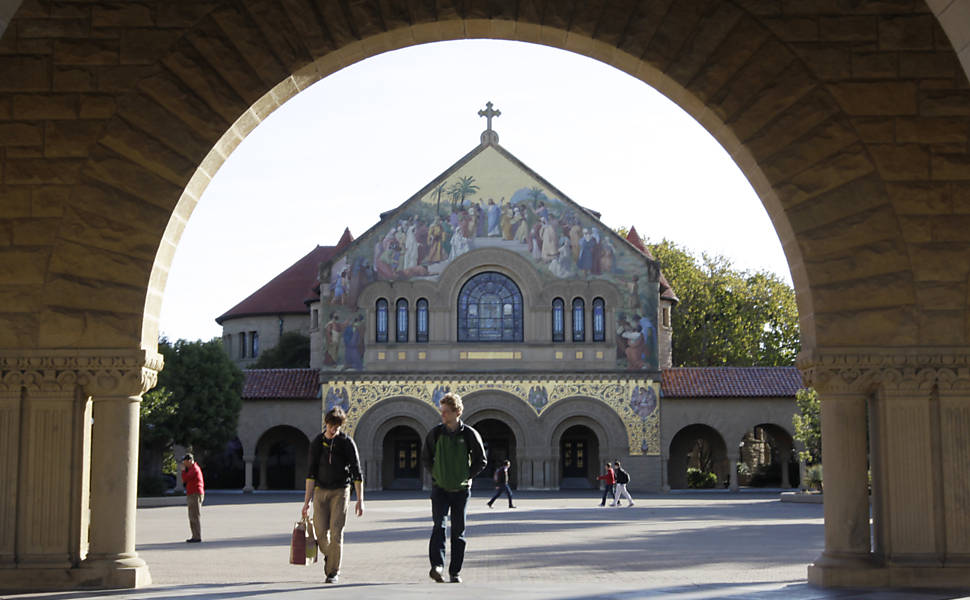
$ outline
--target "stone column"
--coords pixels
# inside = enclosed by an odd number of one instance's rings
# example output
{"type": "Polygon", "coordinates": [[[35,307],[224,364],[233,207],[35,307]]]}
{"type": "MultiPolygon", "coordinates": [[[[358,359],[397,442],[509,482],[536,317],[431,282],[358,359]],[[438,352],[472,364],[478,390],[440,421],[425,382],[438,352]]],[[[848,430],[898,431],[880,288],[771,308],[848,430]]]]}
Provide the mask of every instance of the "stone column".
{"type": "Polygon", "coordinates": [[[174,443],[173,448],[173,456],[176,463],[176,484],[174,489],[174,493],[180,495],[184,494],[184,484],[181,477],[182,467],[182,458],[186,453],[187,451],[185,447],[174,443]]]}
{"type": "Polygon", "coordinates": [[[783,448],[779,454],[779,459],[781,463],[781,488],[790,488],[789,464],[791,460],[791,450],[787,448],[783,448]]]}
{"type": "Polygon", "coordinates": [[[252,484],[253,476],[253,467],[254,455],[244,455],[243,458],[245,466],[245,482],[243,490],[244,493],[252,493],[254,488],[252,484]]]}
{"type": "Polygon", "coordinates": [[[142,393],[155,385],[157,373],[161,366],[161,357],[156,354],[147,366],[132,364],[115,365],[91,373],[84,384],[85,392],[91,396],[93,417],[91,451],[90,503],[91,516],[88,555],[82,566],[99,574],[103,587],[138,587],[152,583],[147,566],[135,550],[135,525],[137,494],[137,460],[139,448],[139,411],[142,393]]]}
{"type": "Polygon", "coordinates": [[[20,441],[20,425],[21,385],[18,377],[8,382],[0,381],[0,481],[4,482],[3,489],[0,493],[0,569],[13,568],[16,562],[15,548],[17,515],[18,476],[20,441]]]}

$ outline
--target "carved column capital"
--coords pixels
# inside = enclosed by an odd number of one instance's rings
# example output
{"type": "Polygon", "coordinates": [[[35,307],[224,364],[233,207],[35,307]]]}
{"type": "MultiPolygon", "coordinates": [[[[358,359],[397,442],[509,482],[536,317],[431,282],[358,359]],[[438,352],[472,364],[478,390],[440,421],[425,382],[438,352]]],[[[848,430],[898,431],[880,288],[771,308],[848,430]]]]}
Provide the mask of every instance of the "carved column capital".
{"type": "Polygon", "coordinates": [[[935,389],[943,393],[970,392],[970,348],[897,348],[893,349],[847,348],[823,349],[801,354],[797,364],[802,373],[805,384],[814,388],[822,394],[869,394],[879,391],[884,393],[919,394],[929,393],[935,389]]]}
{"type": "Polygon", "coordinates": [[[163,357],[155,351],[121,349],[55,350],[0,350],[0,386],[11,389],[21,387],[38,392],[66,392],[81,386],[85,394],[91,396],[139,396],[157,383],[157,374],[163,365],[163,357]]]}

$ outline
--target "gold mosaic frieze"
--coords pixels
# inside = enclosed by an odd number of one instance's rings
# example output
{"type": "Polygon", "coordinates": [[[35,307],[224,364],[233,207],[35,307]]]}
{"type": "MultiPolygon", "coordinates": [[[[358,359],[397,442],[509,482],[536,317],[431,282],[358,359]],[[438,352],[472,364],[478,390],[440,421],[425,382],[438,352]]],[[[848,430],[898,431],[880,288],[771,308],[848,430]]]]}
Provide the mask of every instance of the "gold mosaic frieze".
{"type": "Polygon", "coordinates": [[[337,405],[345,409],[348,417],[343,430],[352,435],[364,414],[383,400],[408,397],[423,402],[437,410],[441,397],[450,392],[466,396],[483,392],[499,392],[518,398],[539,416],[552,404],[571,398],[587,398],[602,402],[615,412],[622,421],[627,433],[631,455],[658,455],[660,451],[659,419],[660,382],[644,378],[609,377],[593,378],[530,378],[526,377],[472,378],[457,376],[443,376],[434,378],[356,379],[334,379],[323,383],[322,394],[325,410],[337,405]]]}

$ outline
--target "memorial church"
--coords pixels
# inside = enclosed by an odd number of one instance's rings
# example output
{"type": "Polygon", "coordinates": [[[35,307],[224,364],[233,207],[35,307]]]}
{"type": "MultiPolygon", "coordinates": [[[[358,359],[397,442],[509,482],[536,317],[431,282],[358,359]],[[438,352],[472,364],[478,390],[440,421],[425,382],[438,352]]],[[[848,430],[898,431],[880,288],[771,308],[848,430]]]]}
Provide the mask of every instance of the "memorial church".
{"type": "Polygon", "coordinates": [[[421,440],[439,420],[438,402],[445,393],[458,392],[465,400],[464,420],[479,430],[487,446],[489,465],[482,477],[489,477],[495,464],[510,459],[512,484],[519,489],[594,488],[605,461],[621,460],[633,478],[633,490],[655,491],[686,486],[686,466],[703,452],[722,487],[739,487],[737,461],[780,465],[779,486],[798,485],[790,423],[801,378],[794,368],[671,368],[671,314],[679,300],[634,228],[624,237],[600,221],[598,213],[571,199],[501,146],[491,121],[501,114],[489,103],[479,114],[488,120],[478,145],[409,199],[381,215],[379,222],[355,240],[348,230],[335,247],[319,247],[219,318],[227,351],[243,369],[288,331],[300,331],[311,338],[310,369],[247,370],[238,435],[245,467],[245,488],[302,487],[308,440],[320,431],[323,412],[339,405],[349,414],[345,429],[358,443],[368,489],[419,489],[430,484],[420,467],[421,440]]]}

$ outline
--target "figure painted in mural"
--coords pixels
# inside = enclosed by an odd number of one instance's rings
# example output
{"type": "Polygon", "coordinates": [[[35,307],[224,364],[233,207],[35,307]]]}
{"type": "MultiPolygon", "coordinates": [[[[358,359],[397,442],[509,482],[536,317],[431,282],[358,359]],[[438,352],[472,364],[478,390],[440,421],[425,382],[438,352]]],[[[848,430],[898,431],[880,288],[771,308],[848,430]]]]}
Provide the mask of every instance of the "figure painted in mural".
{"type": "Polygon", "coordinates": [[[579,242],[580,247],[577,262],[577,268],[585,275],[591,273],[593,269],[594,256],[593,255],[595,243],[589,230],[584,228],[582,237],[579,242]]]}
{"type": "Polygon", "coordinates": [[[496,204],[492,198],[489,198],[488,203],[487,215],[488,227],[488,237],[500,237],[501,235],[500,223],[501,215],[501,208],[496,204]]]}
{"type": "Polygon", "coordinates": [[[513,212],[513,239],[517,242],[527,244],[527,240],[529,232],[529,228],[524,209],[521,210],[517,208],[513,212]]]}
{"type": "Polygon", "coordinates": [[[529,242],[532,258],[536,261],[540,261],[542,256],[541,237],[542,220],[536,220],[531,229],[529,235],[529,242]]]}
{"type": "Polygon", "coordinates": [[[647,316],[644,316],[637,319],[642,331],[644,339],[646,356],[649,357],[652,353],[651,349],[656,342],[656,335],[655,328],[651,319],[647,316]]]}
{"type": "Polygon", "coordinates": [[[193,454],[189,453],[183,456],[181,476],[185,488],[191,536],[186,542],[191,543],[201,543],[201,510],[204,500],[205,491],[204,478],[200,467],[194,460],[193,454]]]}
{"type": "Polygon", "coordinates": [[[488,220],[486,212],[480,203],[475,203],[474,208],[476,216],[475,223],[476,221],[476,230],[475,237],[486,237],[488,233],[488,220]]]}
{"type": "Polygon", "coordinates": [[[357,447],[354,440],[340,430],[346,420],[346,413],[336,406],[327,412],[324,419],[325,430],[316,436],[310,444],[308,455],[308,471],[305,487],[305,498],[302,510],[303,517],[307,518],[311,502],[313,506],[313,522],[317,535],[317,545],[324,558],[324,571],[327,583],[336,583],[339,577],[343,545],[343,535],[349,504],[351,483],[355,490],[357,498],[354,512],[360,518],[364,513],[363,481],[357,447]]]}
{"type": "Polygon", "coordinates": [[[427,239],[429,248],[427,260],[430,263],[436,263],[445,259],[446,255],[443,248],[443,244],[445,232],[440,217],[436,217],[434,221],[428,230],[427,239]]]}
{"type": "Polygon", "coordinates": [[[513,239],[512,226],[512,207],[509,205],[503,205],[501,208],[500,224],[503,240],[509,241],[513,239]]]}
{"type": "Polygon", "coordinates": [[[462,227],[456,227],[451,239],[451,246],[449,258],[453,259],[466,253],[470,250],[468,238],[465,235],[462,227]]]}
{"type": "Polygon", "coordinates": [[[460,395],[448,393],[440,401],[441,423],[432,428],[426,437],[422,454],[423,463],[432,474],[432,487],[431,496],[433,527],[429,543],[430,577],[439,583],[444,581],[443,573],[445,554],[445,517],[450,514],[451,540],[451,556],[448,570],[451,582],[460,583],[466,543],[464,534],[468,500],[471,493],[472,479],[486,467],[485,452],[481,437],[478,432],[461,421],[463,405],[460,395]]]}
{"type": "Polygon", "coordinates": [[[633,330],[624,332],[622,335],[627,342],[627,346],[625,350],[625,355],[627,359],[627,370],[640,370],[646,368],[647,350],[641,326],[638,324],[633,326],[633,330]]]}
{"type": "Polygon", "coordinates": [[[579,256],[581,245],[580,243],[582,239],[583,229],[579,224],[578,221],[573,220],[571,225],[568,228],[571,246],[573,260],[578,263],[579,256]]]}
{"type": "Polygon", "coordinates": [[[600,274],[601,258],[601,240],[599,230],[596,228],[591,228],[590,233],[592,240],[592,253],[591,272],[594,274],[600,274]]]}
{"type": "Polygon", "coordinates": [[[401,268],[404,272],[410,270],[418,265],[418,253],[417,224],[413,216],[407,227],[404,239],[404,251],[402,259],[401,268]]]}
{"type": "Polygon", "coordinates": [[[340,364],[342,359],[341,346],[341,335],[347,324],[339,323],[337,314],[333,312],[324,328],[324,341],[325,347],[324,360],[324,364],[329,365],[336,365],[340,364]]]}
{"type": "Polygon", "coordinates": [[[602,507],[606,505],[607,496],[612,497],[611,504],[612,505],[616,504],[615,487],[615,475],[611,463],[607,461],[605,464],[604,473],[603,475],[597,477],[597,479],[604,482],[604,491],[600,506],[602,507]]]}
{"type": "Polygon", "coordinates": [[[599,273],[612,273],[614,268],[614,260],[615,254],[612,244],[608,241],[604,241],[599,245],[600,249],[599,264],[599,273]]]}
{"type": "Polygon", "coordinates": [[[563,278],[573,277],[574,273],[573,264],[569,239],[565,236],[561,236],[557,258],[550,263],[549,267],[551,272],[558,277],[563,278]]]}
{"type": "Polygon", "coordinates": [[[550,262],[558,256],[558,239],[555,226],[551,223],[549,219],[541,219],[540,235],[542,243],[542,256],[541,260],[544,262],[550,262]]]}
{"type": "Polygon", "coordinates": [[[344,349],[345,358],[344,363],[345,368],[350,369],[363,369],[362,359],[364,348],[364,316],[358,315],[353,322],[346,326],[343,333],[344,349]]]}
{"type": "Polygon", "coordinates": [[[491,499],[487,502],[488,507],[492,508],[495,500],[504,492],[508,498],[508,508],[513,509],[517,507],[513,504],[513,498],[509,482],[510,460],[506,459],[501,466],[497,467],[494,476],[495,488],[495,492],[491,499]]]}

